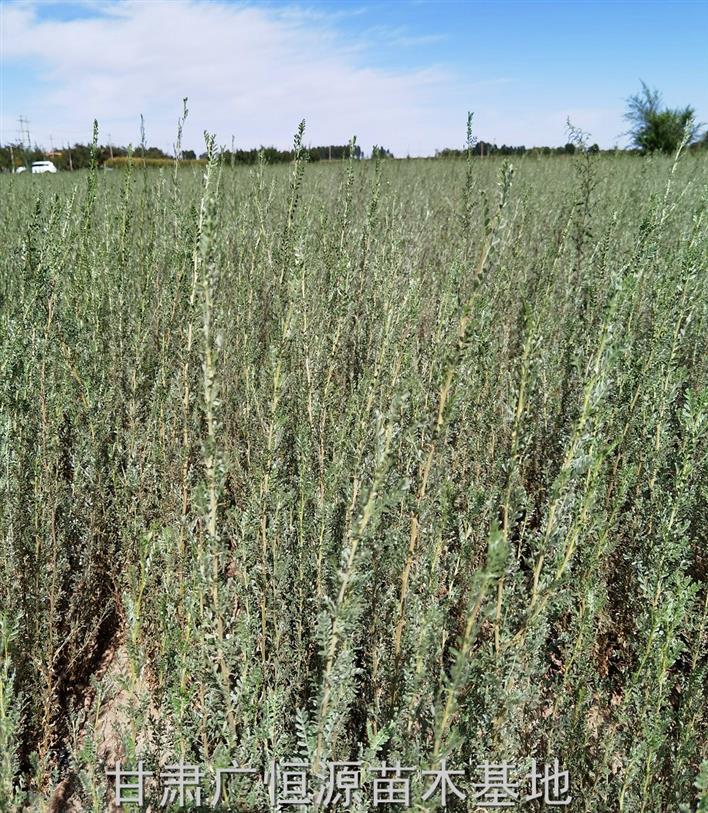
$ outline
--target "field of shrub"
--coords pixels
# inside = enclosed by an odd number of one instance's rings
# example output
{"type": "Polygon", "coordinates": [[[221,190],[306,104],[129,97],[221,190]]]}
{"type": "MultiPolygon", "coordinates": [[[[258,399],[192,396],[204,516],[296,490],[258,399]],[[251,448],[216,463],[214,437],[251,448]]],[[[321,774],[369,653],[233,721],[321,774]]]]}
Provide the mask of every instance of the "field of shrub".
{"type": "MultiPolygon", "coordinates": [[[[409,805],[417,811],[441,809],[439,792],[424,800],[423,769],[463,769],[450,810],[483,810],[489,767],[510,766],[496,798],[523,812],[554,808],[528,777],[545,764],[568,772],[567,809],[589,813],[695,811],[708,781],[706,745],[708,456],[708,161],[696,153],[670,158],[579,154],[555,158],[345,161],[308,165],[301,149],[290,166],[229,167],[210,145],[207,165],[0,178],[0,809],[109,811],[115,762],[154,771],[144,799],[159,809],[159,769],[175,763],[203,766],[202,809],[213,795],[215,771],[237,762],[259,773],[227,784],[221,809],[267,811],[274,801],[260,776],[273,761],[301,760],[312,768],[311,784],[334,761],[358,761],[371,772],[385,760],[415,769],[409,805]]],[[[372,802],[370,772],[350,800],[352,810],[400,810],[372,802]]]]}

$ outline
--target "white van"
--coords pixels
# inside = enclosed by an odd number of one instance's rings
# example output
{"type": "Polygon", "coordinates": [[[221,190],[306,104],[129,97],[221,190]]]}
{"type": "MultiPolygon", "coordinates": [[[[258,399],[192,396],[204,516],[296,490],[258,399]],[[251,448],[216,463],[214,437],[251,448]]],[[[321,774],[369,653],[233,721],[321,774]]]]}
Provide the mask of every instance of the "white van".
{"type": "Polygon", "coordinates": [[[58,171],[51,161],[37,161],[32,163],[31,167],[31,171],[33,174],[40,173],[55,173],[58,171]]]}

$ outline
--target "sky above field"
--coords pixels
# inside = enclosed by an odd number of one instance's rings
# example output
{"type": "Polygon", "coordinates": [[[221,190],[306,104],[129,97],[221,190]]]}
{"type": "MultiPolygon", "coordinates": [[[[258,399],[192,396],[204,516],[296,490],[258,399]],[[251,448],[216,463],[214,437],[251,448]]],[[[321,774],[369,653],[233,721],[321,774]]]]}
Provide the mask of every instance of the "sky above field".
{"type": "Polygon", "coordinates": [[[436,148],[463,146],[467,111],[474,111],[474,134],[498,144],[557,145],[565,144],[567,117],[603,147],[626,144],[625,99],[640,88],[640,78],[661,91],[667,106],[693,105],[701,122],[708,118],[708,2],[585,0],[478,2],[338,0],[334,2],[229,2],[225,0],[87,0],[80,2],[1,0],[0,144],[18,140],[19,116],[26,118],[32,141],[46,147],[90,140],[93,118],[98,118],[101,143],[127,144],[140,142],[140,114],[144,114],[147,143],[166,149],[173,147],[183,96],[189,98],[183,146],[202,152],[204,128],[216,133],[219,145],[249,147],[263,144],[287,148],[300,119],[306,118],[306,144],[345,143],[355,133],[364,149],[383,144],[398,156],[433,154],[436,148]]]}

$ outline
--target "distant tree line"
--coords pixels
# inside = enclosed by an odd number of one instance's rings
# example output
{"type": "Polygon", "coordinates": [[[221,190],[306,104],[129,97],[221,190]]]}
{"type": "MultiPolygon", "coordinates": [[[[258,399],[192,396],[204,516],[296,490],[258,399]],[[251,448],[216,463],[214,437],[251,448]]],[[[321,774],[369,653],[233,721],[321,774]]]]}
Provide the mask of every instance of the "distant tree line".
{"type": "MultiPolygon", "coordinates": [[[[672,153],[683,142],[692,150],[708,149],[708,133],[701,133],[702,127],[695,121],[693,107],[675,108],[664,108],[660,93],[642,82],[641,92],[629,97],[625,117],[632,125],[626,135],[630,136],[632,147],[624,152],[644,154],[654,152],[672,153]]],[[[28,167],[35,161],[50,159],[59,170],[85,169],[91,165],[91,144],[77,144],[48,152],[36,145],[29,147],[20,143],[0,146],[0,171],[9,171],[23,166],[28,167]]],[[[493,156],[544,155],[572,155],[579,149],[586,149],[592,153],[602,152],[596,143],[589,146],[569,142],[559,147],[534,147],[501,145],[477,139],[470,147],[472,154],[480,157],[493,156]]],[[[248,149],[222,150],[222,157],[227,164],[255,164],[261,154],[267,163],[291,162],[295,154],[290,150],[280,150],[273,146],[248,149]]],[[[96,151],[96,160],[99,166],[124,166],[130,153],[126,147],[100,144],[96,151]]],[[[349,156],[351,145],[326,145],[306,148],[310,161],[340,160],[349,156]]],[[[168,166],[175,159],[157,147],[136,147],[133,152],[133,160],[137,163],[142,161],[151,166],[168,166]]],[[[464,158],[468,151],[465,147],[458,149],[449,147],[435,151],[435,158],[464,158]]],[[[204,161],[207,153],[197,156],[194,150],[183,150],[181,156],[185,163],[204,161]]],[[[394,158],[393,152],[377,144],[372,150],[371,157],[394,158]]],[[[356,159],[364,158],[364,154],[360,146],[354,145],[353,154],[356,159]]],[[[614,148],[606,152],[618,152],[614,148]]]]}
{"type": "MultiPolygon", "coordinates": [[[[91,145],[74,143],[59,150],[47,151],[36,145],[30,148],[20,143],[0,146],[0,170],[8,171],[12,168],[31,165],[34,161],[49,160],[60,170],[73,170],[89,168],[91,160],[91,145]]],[[[266,162],[271,163],[291,162],[295,154],[290,150],[280,150],[274,147],[261,147],[249,149],[223,150],[222,157],[227,164],[255,164],[261,152],[266,162]]],[[[128,148],[110,145],[99,145],[96,152],[96,160],[99,166],[119,166],[126,164],[129,153],[128,148]]],[[[349,156],[350,145],[326,145],[307,148],[310,161],[331,160],[340,160],[349,156]]],[[[144,159],[150,165],[158,166],[172,163],[175,157],[156,147],[139,148],[133,149],[133,160],[137,163],[144,159]]],[[[206,159],[206,152],[198,156],[194,150],[184,150],[180,157],[187,162],[206,159]]],[[[364,158],[361,146],[355,145],[353,149],[353,156],[358,159],[364,158]]],[[[393,156],[389,151],[383,150],[386,155],[393,156]]]]}
{"type": "MultiPolygon", "coordinates": [[[[238,164],[253,164],[257,162],[259,154],[263,153],[263,157],[267,163],[279,163],[292,161],[294,157],[294,152],[290,150],[280,150],[274,147],[262,147],[258,148],[232,150],[224,149],[221,154],[226,163],[232,162],[238,164]]],[[[306,151],[310,161],[329,160],[340,160],[349,156],[350,145],[327,145],[323,146],[308,147],[306,151]]],[[[353,149],[354,158],[363,159],[363,152],[360,146],[355,145],[353,149]]],[[[206,159],[206,153],[201,153],[200,159],[206,159]]]]}
{"type": "MultiPolygon", "coordinates": [[[[29,148],[21,143],[14,143],[0,146],[0,169],[4,171],[23,166],[27,167],[36,161],[49,160],[60,170],[72,170],[89,168],[91,160],[91,144],[76,144],[59,149],[48,151],[36,145],[29,148]]],[[[96,161],[100,165],[114,157],[128,156],[128,151],[125,147],[106,145],[99,145],[96,152],[96,161]]],[[[167,157],[160,149],[152,147],[145,150],[145,157],[167,157]]]]}
{"type": "MultiPolygon", "coordinates": [[[[59,170],[73,170],[89,168],[91,159],[91,145],[75,143],[60,150],[47,151],[36,145],[29,149],[20,143],[0,146],[0,170],[7,171],[41,160],[51,160],[59,170]]],[[[261,147],[248,149],[222,150],[222,158],[226,164],[255,164],[260,153],[267,163],[281,163],[293,161],[294,153],[290,150],[283,150],[273,147],[261,147]]],[[[477,141],[472,151],[474,155],[483,156],[499,155],[503,156],[520,155],[525,153],[549,155],[554,154],[572,154],[576,148],[571,142],[562,147],[534,147],[498,145],[484,141],[477,141]]],[[[108,145],[98,145],[96,153],[96,160],[99,166],[116,167],[125,166],[129,153],[127,147],[108,145]]],[[[133,149],[133,161],[137,164],[143,160],[150,166],[166,166],[174,162],[174,157],[155,146],[133,149]]],[[[341,160],[349,156],[350,145],[325,145],[306,148],[310,161],[341,160]]],[[[445,148],[435,151],[435,158],[457,158],[466,156],[466,149],[445,148]]],[[[180,158],[186,162],[206,160],[206,152],[199,155],[193,150],[183,150],[180,158]]],[[[394,158],[393,151],[377,144],[371,151],[371,157],[394,158]]],[[[360,145],[354,145],[353,152],[355,159],[365,158],[360,145]]],[[[591,151],[599,151],[598,145],[592,145],[591,151]]]]}
{"type": "MultiPolygon", "coordinates": [[[[575,144],[570,142],[560,147],[553,147],[545,146],[528,148],[524,145],[514,146],[503,144],[499,146],[495,143],[478,140],[470,150],[473,155],[482,157],[494,155],[503,156],[515,156],[527,154],[536,155],[555,155],[574,154],[577,148],[575,144]]],[[[459,158],[467,155],[467,149],[445,148],[435,152],[435,158],[459,158]]],[[[590,153],[601,152],[598,144],[592,144],[589,148],[590,153]]]]}

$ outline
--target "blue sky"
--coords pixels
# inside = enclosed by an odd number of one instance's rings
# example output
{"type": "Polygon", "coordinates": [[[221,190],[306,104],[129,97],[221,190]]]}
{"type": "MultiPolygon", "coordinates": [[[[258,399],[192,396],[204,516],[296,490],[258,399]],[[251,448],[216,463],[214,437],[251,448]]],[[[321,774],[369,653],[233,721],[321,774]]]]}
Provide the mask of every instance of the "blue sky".
{"type": "Polygon", "coordinates": [[[701,122],[708,119],[708,2],[578,0],[479,2],[337,0],[316,2],[230,2],[226,0],[92,0],[75,3],[2,0],[0,142],[16,139],[19,115],[27,116],[32,140],[45,145],[88,140],[93,117],[98,117],[103,140],[124,143],[139,141],[139,116],[144,113],[149,143],[168,148],[173,144],[182,96],[190,97],[184,145],[201,151],[203,129],[214,131],[221,143],[288,145],[300,118],[306,118],[308,143],[343,143],[354,133],[365,148],[382,143],[399,155],[431,154],[436,148],[463,144],[467,109],[475,111],[475,135],[502,144],[563,144],[567,116],[603,147],[623,143],[625,97],[639,89],[641,79],[660,90],[668,106],[693,105],[701,122]]]}

